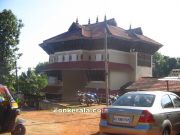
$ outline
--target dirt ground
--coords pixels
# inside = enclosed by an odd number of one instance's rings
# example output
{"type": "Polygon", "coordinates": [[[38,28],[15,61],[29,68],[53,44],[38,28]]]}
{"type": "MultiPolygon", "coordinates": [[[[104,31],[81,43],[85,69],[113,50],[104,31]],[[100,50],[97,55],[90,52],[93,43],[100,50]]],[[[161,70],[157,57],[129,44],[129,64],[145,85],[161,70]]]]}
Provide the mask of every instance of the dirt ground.
{"type": "MultiPolygon", "coordinates": [[[[99,133],[98,134],[99,127],[98,127],[100,115],[100,108],[101,108],[105,107],[101,105],[102,106],[93,106],[89,108],[82,108],[79,110],[65,110],[70,112],[66,112],[62,112],[63,110],[59,110],[58,109],[54,111],[53,110],[49,111],[26,111],[21,113],[20,117],[26,120],[26,123],[25,123],[27,131],[27,135],[98,135],[99,133]],[[88,112],[90,111],[97,111],[95,112],[88,112]],[[75,112],[71,112],[70,111],[72,111],[75,112]]],[[[6,135],[10,135],[8,134],[3,134],[6,135]]]]}

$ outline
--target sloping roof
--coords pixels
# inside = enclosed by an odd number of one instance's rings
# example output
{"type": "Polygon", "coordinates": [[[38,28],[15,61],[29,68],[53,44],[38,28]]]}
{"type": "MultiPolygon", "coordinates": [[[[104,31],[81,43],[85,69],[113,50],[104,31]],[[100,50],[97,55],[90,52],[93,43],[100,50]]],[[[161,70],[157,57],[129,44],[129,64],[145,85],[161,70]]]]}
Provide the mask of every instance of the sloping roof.
{"type": "MultiPolygon", "coordinates": [[[[44,41],[43,43],[52,43],[56,42],[72,40],[86,38],[91,38],[89,39],[96,38],[103,38],[105,35],[105,28],[107,29],[107,33],[109,37],[114,37],[130,41],[137,41],[142,42],[149,43],[158,47],[159,48],[163,45],[143,35],[143,33],[140,27],[138,28],[133,29],[125,30],[122,28],[118,27],[116,22],[114,18],[106,21],[85,25],[81,25],[77,23],[73,22],[68,31],[66,32],[51,38],[44,41]]],[[[42,46],[43,44],[39,45],[42,46]]]]}
{"type": "Polygon", "coordinates": [[[81,32],[79,31],[73,31],[71,32],[66,32],[51,38],[44,41],[46,43],[51,43],[63,41],[72,40],[83,38],[81,36],[81,32]]]}
{"type": "MultiPolygon", "coordinates": [[[[142,77],[144,78],[141,78],[125,89],[129,91],[139,90],[154,91],[152,90],[156,91],[155,90],[167,91],[167,82],[165,81],[161,81],[156,78],[146,77],[142,77]]],[[[169,91],[176,92],[180,92],[180,81],[168,81],[169,87],[169,91]]]]}

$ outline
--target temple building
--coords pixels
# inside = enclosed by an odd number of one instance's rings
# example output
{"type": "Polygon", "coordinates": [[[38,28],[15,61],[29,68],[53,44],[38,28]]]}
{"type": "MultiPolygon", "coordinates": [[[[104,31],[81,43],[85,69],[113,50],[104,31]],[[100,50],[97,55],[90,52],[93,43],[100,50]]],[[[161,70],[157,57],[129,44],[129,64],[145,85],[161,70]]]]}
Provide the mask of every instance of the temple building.
{"type": "Polygon", "coordinates": [[[137,80],[142,77],[152,77],[152,55],[163,45],[143,35],[142,29],[140,27],[136,28],[132,28],[130,27],[127,31],[117,26],[115,19],[106,20],[106,17],[103,22],[98,22],[98,17],[95,23],[91,24],[89,19],[88,24],[84,25],[80,25],[77,20],[70,26],[67,32],[61,34],[51,38],[43,41],[40,46],[49,56],[49,63],[43,70],[47,73],[48,77],[48,86],[44,90],[45,94],[48,99],[64,100],[74,100],[77,90],[100,90],[105,92],[105,58],[107,58],[108,67],[109,89],[110,91],[114,91],[118,90],[130,82],[133,82],[137,80]],[[107,53],[105,53],[105,42],[107,46],[107,53]]]}

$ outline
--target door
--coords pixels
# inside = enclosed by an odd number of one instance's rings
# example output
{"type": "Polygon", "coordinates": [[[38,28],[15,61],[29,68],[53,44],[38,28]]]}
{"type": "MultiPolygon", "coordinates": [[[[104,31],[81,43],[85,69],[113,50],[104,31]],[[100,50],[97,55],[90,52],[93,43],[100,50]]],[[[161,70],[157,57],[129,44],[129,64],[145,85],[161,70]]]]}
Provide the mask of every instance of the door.
{"type": "Polygon", "coordinates": [[[175,118],[174,128],[179,134],[180,132],[180,99],[177,95],[171,94],[170,97],[173,102],[173,103],[175,107],[173,110],[173,114],[175,118]]]}

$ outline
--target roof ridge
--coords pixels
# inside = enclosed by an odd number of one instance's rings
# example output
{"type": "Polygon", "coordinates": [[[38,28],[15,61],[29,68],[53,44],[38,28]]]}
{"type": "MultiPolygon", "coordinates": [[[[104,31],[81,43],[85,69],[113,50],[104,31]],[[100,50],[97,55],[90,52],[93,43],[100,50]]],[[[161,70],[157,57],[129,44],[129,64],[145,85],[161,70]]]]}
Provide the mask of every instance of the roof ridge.
{"type": "MultiPolygon", "coordinates": [[[[84,24],[80,26],[86,26],[84,27],[96,25],[99,24],[99,25],[105,23],[105,21],[101,21],[103,22],[97,22],[90,24],[84,24]]],[[[110,24],[112,20],[113,21],[116,23],[115,19],[113,18],[107,20],[106,21],[109,26],[109,22],[110,24]]],[[[112,24],[112,26],[113,26],[113,25],[112,24]]]]}

